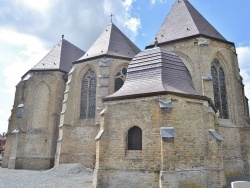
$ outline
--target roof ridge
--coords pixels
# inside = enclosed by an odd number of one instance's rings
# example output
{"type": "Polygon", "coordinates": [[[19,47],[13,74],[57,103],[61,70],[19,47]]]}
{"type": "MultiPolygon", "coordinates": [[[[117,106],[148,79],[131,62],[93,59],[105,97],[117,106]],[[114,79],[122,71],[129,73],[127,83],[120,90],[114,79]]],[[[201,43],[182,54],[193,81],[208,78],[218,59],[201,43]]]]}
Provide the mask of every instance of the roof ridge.
{"type": "MultiPolygon", "coordinates": [[[[186,0],[183,0],[184,4],[185,4],[188,11],[191,17],[193,22],[195,25],[197,30],[200,32],[198,27],[195,21],[194,22],[194,18],[187,4],[185,3],[189,3],[189,5],[193,6],[186,0]]],[[[204,18],[201,14],[200,15],[204,18]]],[[[197,12],[199,13],[198,10],[197,12]]]]}
{"type": "Polygon", "coordinates": [[[56,44],[31,70],[33,71],[50,70],[58,70],[66,72],[69,72],[71,68],[72,62],[73,61],[74,61],[83,55],[85,52],[78,47],[68,41],[64,39],[61,39],[60,41],[56,43],[56,44]]]}
{"type": "MultiPolygon", "coordinates": [[[[115,23],[114,25],[112,21],[110,24],[111,26],[110,30],[111,29],[109,37],[109,42],[110,40],[112,35],[113,29],[118,29],[120,31],[115,25],[115,23]],[[114,27],[116,28],[113,28],[114,27]]],[[[111,47],[110,43],[111,45],[110,41],[108,45],[107,52],[105,53],[108,53],[111,47]]]]}
{"type": "Polygon", "coordinates": [[[96,40],[88,50],[85,55],[84,55],[74,63],[79,63],[88,59],[94,58],[98,58],[105,55],[114,57],[132,59],[136,54],[140,52],[140,50],[116,25],[112,23],[110,23],[96,40]]]}
{"type": "MultiPolygon", "coordinates": [[[[206,19],[199,11],[195,9],[191,3],[187,0],[176,0],[164,21],[156,34],[155,38],[159,39],[158,40],[158,44],[166,43],[167,42],[174,41],[191,37],[203,36],[215,39],[222,41],[228,42],[206,19]]],[[[154,42],[155,41],[152,41],[150,46],[153,46],[154,42]]]]}

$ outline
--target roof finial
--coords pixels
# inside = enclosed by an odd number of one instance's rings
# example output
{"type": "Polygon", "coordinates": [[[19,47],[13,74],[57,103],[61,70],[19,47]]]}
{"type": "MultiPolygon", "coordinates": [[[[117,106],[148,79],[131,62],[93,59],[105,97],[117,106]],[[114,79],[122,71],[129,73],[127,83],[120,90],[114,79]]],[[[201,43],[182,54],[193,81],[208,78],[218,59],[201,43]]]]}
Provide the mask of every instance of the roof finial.
{"type": "Polygon", "coordinates": [[[155,43],[155,47],[157,47],[158,43],[157,36],[155,39],[154,45],[155,43]]]}
{"type": "Polygon", "coordinates": [[[62,36],[62,39],[64,39],[64,33],[62,36]]]}
{"type": "Polygon", "coordinates": [[[111,17],[111,24],[112,22],[112,17],[115,15],[111,13],[112,14],[108,17],[111,17]]]}

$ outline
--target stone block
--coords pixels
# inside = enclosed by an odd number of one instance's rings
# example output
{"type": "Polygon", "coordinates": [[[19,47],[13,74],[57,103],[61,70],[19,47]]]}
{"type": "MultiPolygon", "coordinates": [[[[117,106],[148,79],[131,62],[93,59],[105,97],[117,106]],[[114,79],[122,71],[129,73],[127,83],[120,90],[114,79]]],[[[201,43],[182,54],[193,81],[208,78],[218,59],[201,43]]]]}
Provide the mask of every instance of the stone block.
{"type": "Polygon", "coordinates": [[[8,163],[8,169],[15,169],[15,165],[16,159],[15,157],[10,157],[8,163]]]}
{"type": "Polygon", "coordinates": [[[250,182],[242,181],[235,181],[237,182],[232,182],[231,185],[232,188],[249,188],[250,186],[250,182]]]}

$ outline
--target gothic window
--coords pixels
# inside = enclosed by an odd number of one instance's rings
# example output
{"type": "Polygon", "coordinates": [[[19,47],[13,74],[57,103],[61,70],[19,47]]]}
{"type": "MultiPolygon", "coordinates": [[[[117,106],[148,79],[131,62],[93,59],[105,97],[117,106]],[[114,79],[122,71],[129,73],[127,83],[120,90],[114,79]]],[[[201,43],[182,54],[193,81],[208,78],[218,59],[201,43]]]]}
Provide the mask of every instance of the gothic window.
{"type": "Polygon", "coordinates": [[[211,72],[213,80],[214,101],[215,106],[218,111],[219,111],[220,115],[221,118],[228,119],[229,117],[228,111],[227,96],[226,88],[225,75],[220,63],[219,62],[217,59],[214,59],[213,64],[212,62],[211,72]]]}
{"type": "Polygon", "coordinates": [[[133,127],[132,128],[128,130],[128,150],[142,150],[142,131],[139,127],[135,126],[133,127]]]}
{"type": "Polygon", "coordinates": [[[96,75],[94,71],[92,70],[88,70],[85,74],[82,80],[81,97],[81,102],[80,117],[81,119],[94,118],[95,118],[96,97],[96,75]]]}
{"type": "Polygon", "coordinates": [[[123,68],[122,66],[116,74],[115,77],[115,89],[114,87],[115,92],[119,90],[123,85],[126,77],[127,71],[127,69],[124,65],[123,68]]]}

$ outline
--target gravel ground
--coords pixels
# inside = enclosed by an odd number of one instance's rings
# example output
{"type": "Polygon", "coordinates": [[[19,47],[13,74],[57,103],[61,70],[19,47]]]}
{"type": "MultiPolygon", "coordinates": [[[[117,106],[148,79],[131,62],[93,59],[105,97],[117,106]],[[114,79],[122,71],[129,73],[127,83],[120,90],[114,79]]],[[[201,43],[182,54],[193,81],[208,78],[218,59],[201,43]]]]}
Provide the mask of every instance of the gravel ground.
{"type": "Polygon", "coordinates": [[[80,164],[63,164],[48,170],[44,171],[22,170],[12,170],[4,168],[0,168],[0,188],[84,188],[91,188],[92,186],[93,170],[84,167],[80,164]]]}
{"type": "MultiPolygon", "coordinates": [[[[24,170],[12,170],[5,168],[0,168],[0,188],[92,188],[93,174],[93,170],[84,167],[80,164],[63,164],[53,168],[49,170],[44,171],[24,170]]],[[[227,188],[231,188],[231,182],[236,181],[250,181],[250,177],[236,177],[232,178],[227,178],[227,188]]]]}

